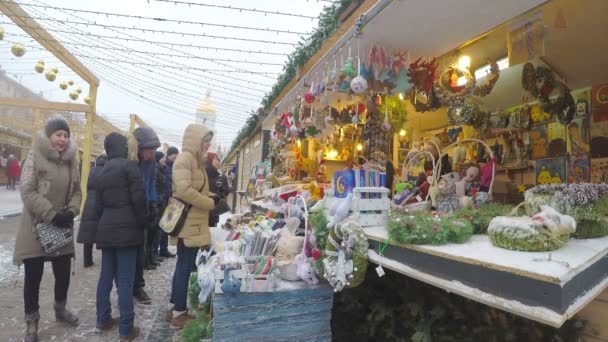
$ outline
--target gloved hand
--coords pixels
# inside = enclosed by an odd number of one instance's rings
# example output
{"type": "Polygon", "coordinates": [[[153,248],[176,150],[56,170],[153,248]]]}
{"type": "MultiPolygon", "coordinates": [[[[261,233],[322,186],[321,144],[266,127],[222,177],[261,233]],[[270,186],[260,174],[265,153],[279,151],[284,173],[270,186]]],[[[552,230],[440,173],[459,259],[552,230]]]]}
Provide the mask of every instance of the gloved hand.
{"type": "Polygon", "coordinates": [[[230,208],[226,200],[227,199],[222,198],[217,202],[215,206],[211,211],[211,215],[221,215],[231,210],[230,209],[230,208]]]}
{"type": "Polygon", "coordinates": [[[58,227],[69,228],[73,227],[74,221],[74,213],[66,209],[60,210],[62,211],[57,212],[52,221],[52,225],[53,224],[58,227]]]}
{"type": "Polygon", "coordinates": [[[220,196],[214,193],[209,193],[209,197],[214,200],[214,206],[218,206],[217,205],[220,200],[220,196]]]}

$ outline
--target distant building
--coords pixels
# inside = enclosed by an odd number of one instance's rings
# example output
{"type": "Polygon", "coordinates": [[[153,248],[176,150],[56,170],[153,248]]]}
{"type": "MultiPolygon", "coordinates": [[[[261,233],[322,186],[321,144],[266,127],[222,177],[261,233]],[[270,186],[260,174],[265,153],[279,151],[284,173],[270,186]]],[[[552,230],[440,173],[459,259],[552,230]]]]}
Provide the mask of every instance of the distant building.
{"type": "Polygon", "coordinates": [[[195,122],[206,126],[215,133],[216,131],[216,121],[217,119],[216,114],[216,110],[215,106],[212,101],[211,96],[211,91],[207,90],[206,96],[199,105],[196,111],[195,118],[195,122]]]}

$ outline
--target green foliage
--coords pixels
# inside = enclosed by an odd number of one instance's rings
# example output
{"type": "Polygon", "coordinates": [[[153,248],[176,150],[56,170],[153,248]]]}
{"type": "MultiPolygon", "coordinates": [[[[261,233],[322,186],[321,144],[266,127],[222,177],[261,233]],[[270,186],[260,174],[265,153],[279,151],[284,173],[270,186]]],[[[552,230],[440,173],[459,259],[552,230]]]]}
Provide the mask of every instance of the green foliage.
{"type": "Polygon", "coordinates": [[[386,269],[386,275],[380,279],[374,272],[374,267],[369,267],[364,282],[361,286],[334,294],[332,317],[333,341],[383,341],[408,342],[412,341],[439,342],[469,342],[486,341],[490,342],[513,341],[539,342],[550,341],[579,341],[586,323],[574,317],[558,329],[501,311],[404,276],[386,269]]]}
{"type": "Polygon", "coordinates": [[[193,272],[190,276],[188,290],[188,294],[190,306],[193,308],[197,308],[199,304],[199,302],[198,297],[200,292],[200,288],[197,282],[197,272],[193,272]]]}
{"type": "Polygon", "coordinates": [[[380,105],[377,109],[380,117],[384,119],[386,107],[388,106],[388,111],[389,121],[391,125],[391,131],[393,134],[398,132],[403,129],[405,124],[407,120],[407,114],[405,105],[404,101],[400,100],[397,96],[387,96],[384,100],[381,106],[380,105]]]}
{"type": "MultiPolygon", "coordinates": [[[[288,60],[283,68],[283,73],[278,77],[277,81],[270,91],[262,100],[261,104],[263,112],[269,112],[270,107],[289,83],[296,75],[297,67],[305,65],[315,53],[321,48],[323,44],[340,26],[339,18],[346,8],[351,4],[353,0],[340,0],[335,2],[330,6],[326,6],[319,17],[318,26],[310,36],[306,39],[302,38],[295,50],[288,56],[288,60]]],[[[253,113],[239,132],[227,154],[228,155],[240,144],[242,140],[250,136],[253,132],[257,124],[259,117],[257,113],[253,113]]]]}
{"type": "Polygon", "coordinates": [[[188,294],[190,306],[194,311],[198,311],[196,320],[187,323],[182,331],[181,336],[183,342],[198,342],[203,338],[212,336],[212,322],[210,312],[211,314],[211,297],[199,308],[199,304],[198,296],[200,292],[200,288],[197,282],[197,272],[192,272],[189,281],[188,294]]]}
{"type": "MultiPolygon", "coordinates": [[[[322,253],[326,244],[329,232],[327,228],[327,224],[328,222],[325,214],[323,210],[315,212],[310,215],[310,223],[313,229],[313,232],[317,246],[318,246],[322,253]]],[[[324,252],[318,260],[313,260],[312,264],[315,271],[318,275],[322,275],[324,273],[323,268],[323,260],[325,257],[324,252]]]]}
{"type": "Polygon", "coordinates": [[[473,234],[485,234],[491,220],[497,216],[506,216],[510,214],[514,207],[511,205],[491,202],[478,209],[464,209],[455,214],[457,216],[464,219],[470,220],[473,225],[473,234]]]}
{"type": "Polygon", "coordinates": [[[473,235],[473,226],[469,220],[461,218],[456,215],[438,218],[426,213],[403,214],[392,212],[389,218],[388,229],[390,240],[398,243],[407,244],[420,244],[441,245],[449,242],[460,243],[466,242],[473,235]]]}

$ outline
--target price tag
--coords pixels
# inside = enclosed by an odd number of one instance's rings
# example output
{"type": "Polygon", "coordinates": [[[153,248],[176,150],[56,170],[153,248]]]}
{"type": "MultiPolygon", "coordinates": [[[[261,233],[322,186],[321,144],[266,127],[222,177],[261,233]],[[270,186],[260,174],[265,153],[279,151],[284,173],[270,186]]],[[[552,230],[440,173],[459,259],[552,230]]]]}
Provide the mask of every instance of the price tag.
{"type": "Polygon", "coordinates": [[[422,202],[423,199],[422,198],[419,194],[418,196],[417,194],[416,199],[418,202],[422,202]]]}
{"type": "Polygon", "coordinates": [[[379,277],[381,277],[385,275],[385,273],[382,267],[383,266],[377,266],[379,267],[375,267],[377,268],[375,269],[379,277]]]}

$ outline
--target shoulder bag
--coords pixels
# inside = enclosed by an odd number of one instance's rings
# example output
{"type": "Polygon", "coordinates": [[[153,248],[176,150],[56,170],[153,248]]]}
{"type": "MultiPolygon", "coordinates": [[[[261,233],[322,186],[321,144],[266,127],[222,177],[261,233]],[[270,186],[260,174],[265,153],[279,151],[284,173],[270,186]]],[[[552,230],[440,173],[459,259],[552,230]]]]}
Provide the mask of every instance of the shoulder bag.
{"type": "MultiPolygon", "coordinates": [[[[168,201],[168,203],[159,222],[159,226],[164,232],[173,237],[178,236],[182,229],[188,214],[192,206],[192,205],[176,197],[172,196],[168,201]]],[[[206,184],[206,176],[204,182],[198,192],[201,192],[206,184]]]]}

